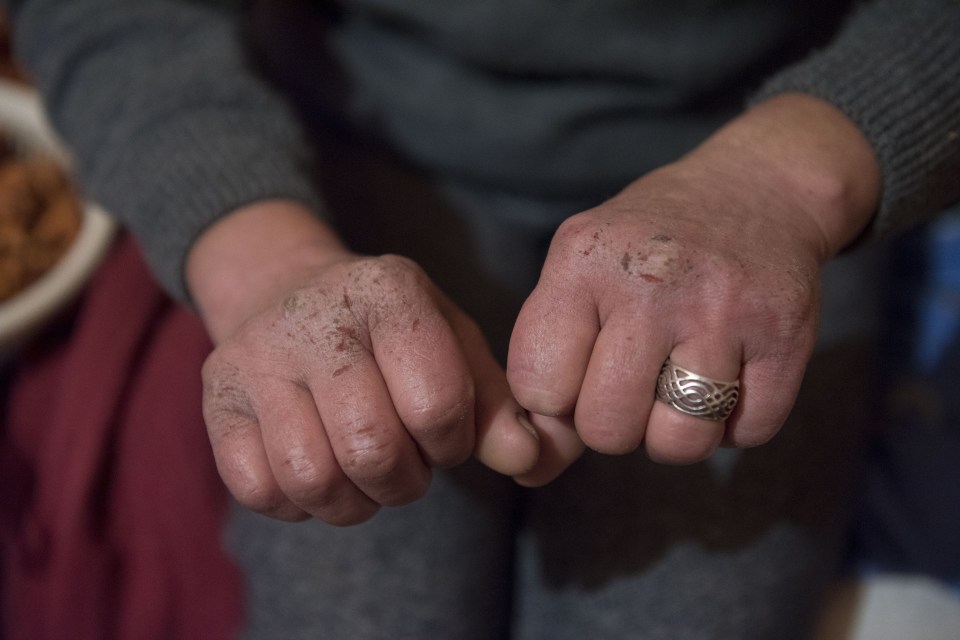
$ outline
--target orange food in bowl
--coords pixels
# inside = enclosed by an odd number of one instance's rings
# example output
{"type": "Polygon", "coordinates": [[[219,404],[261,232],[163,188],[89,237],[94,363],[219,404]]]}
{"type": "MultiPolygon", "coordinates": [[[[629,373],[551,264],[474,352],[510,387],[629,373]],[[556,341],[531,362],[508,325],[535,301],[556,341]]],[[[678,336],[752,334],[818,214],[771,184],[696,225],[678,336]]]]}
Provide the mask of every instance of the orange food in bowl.
{"type": "Polygon", "coordinates": [[[64,255],[78,234],[82,219],[82,205],[63,169],[54,159],[44,156],[20,157],[7,137],[0,132],[0,302],[10,298],[41,277],[64,255]]]}

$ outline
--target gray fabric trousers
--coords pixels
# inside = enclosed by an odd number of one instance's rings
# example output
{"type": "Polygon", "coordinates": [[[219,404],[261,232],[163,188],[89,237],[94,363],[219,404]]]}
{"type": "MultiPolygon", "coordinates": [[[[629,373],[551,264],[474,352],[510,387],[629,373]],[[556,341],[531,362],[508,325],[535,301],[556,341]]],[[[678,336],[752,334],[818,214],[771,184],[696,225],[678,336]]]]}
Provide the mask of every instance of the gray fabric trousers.
{"type": "MultiPolygon", "coordinates": [[[[825,334],[790,422],[770,444],[744,452],[724,450],[709,462],[687,467],[654,465],[640,453],[619,457],[589,454],[549,487],[527,491],[473,463],[448,473],[436,473],[428,496],[412,506],[382,510],[371,522],[342,530],[315,521],[289,525],[235,508],[230,527],[230,547],[248,576],[249,638],[518,640],[689,639],[757,640],[803,638],[835,566],[860,463],[860,438],[869,416],[869,345],[847,339],[853,330],[867,336],[858,320],[872,312],[859,259],[835,267],[825,294],[825,334]]],[[[496,350],[502,354],[519,305],[534,283],[552,231],[562,219],[594,202],[542,202],[429,184],[421,177],[359,147],[325,141],[326,159],[322,177],[331,209],[346,237],[361,251],[399,253],[417,258],[438,283],[485,327],[496,350]]]]}

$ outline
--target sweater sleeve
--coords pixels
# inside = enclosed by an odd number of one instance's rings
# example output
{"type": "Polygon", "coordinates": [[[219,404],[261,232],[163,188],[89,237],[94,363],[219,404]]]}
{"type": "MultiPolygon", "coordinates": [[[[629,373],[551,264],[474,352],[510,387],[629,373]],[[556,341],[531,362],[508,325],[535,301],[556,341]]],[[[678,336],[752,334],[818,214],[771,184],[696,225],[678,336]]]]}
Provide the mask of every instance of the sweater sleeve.
{"type": "Polygon", "coordinates": [[[16,55],[40,90],[53,125],[76,157],[76,174],[81,188],[127,226],[139,240],[149,264],[161,284],[176,297],[187,298],[182,268],[192,241],[211,223],[236,207],[273,196],[296,199],[319,211],[319,198],[310,179],[310,149],[289,106],[257,75],[245,56],[238,15],[226,8],[179,0],[8,0],[16,55]]]}
{"type": "Polygon", "coordinates": [[[960,200],[960,0],[877,0],[856,10],[832,43],[770,79],[753,100],[760,100],[780,92],[799,91],[815,95],[837,106],[861,128],[874,148],[881,167],[883,188],[880,206],[869,233],[882,236],[910,226],[960,200]]]}

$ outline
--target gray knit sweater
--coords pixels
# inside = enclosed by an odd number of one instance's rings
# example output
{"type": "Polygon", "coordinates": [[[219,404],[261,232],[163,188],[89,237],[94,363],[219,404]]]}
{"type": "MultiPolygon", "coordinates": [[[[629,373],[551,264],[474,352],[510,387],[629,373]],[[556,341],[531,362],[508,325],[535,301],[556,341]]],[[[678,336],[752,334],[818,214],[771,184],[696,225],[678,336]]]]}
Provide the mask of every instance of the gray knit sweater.
{"type": "MultiPolygon", "coordinates": [[[[855,10],[840,0],[481,0],[331,0],[313,3],[295,32],[275,39],[281,50],[299,41],[312,44],[291,57],[304,105],[380,141],[423,169],[481,187],[549,197],[610,193],[643,173],[687,151],[752,99],[790,90],[808,91],[837,105],[861,127],[875,148],[883,169],[883,200],[873,228],[880,233],[903,227],[960,199],[960,0],[877,0],[855,10]]],[[[192,241],[210,222],[239,205],[271,196],[293,197],[320,207],[310,176],[310,150],[293,110],[250,64],[255,41],[264,59],[277,61],[268,38],[251,39],[228,2],[173,0],[7,0],[15,31],[15,50],[40,87],[54,123],[74,151],[81,185],[136,233],[156,274],[172,293],[183,296],[182,263],[192,241]]],[[[273,0],[268,11],[285,12],[296,2],[273,0]]]]}

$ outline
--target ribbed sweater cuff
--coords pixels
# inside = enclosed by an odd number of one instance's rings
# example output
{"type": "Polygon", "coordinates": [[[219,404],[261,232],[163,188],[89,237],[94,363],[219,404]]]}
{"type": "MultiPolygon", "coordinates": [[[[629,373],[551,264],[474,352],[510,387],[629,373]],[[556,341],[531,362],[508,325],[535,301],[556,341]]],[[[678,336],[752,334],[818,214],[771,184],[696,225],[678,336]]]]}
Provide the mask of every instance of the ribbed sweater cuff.
{"type": "Polygon", "coordinates": [[[96,173],[88,177],[87,185],[92,193],[99,194],[106,210],[137,213],[125,216],[126,224],[136,237],[150,241],[143,243],[144,254],[154,273],[168,292],[181,299],[189,299],[184,278],[185,259],[193,242],[209,226],[234,209],[260,200],[279,198],[300,201],[315,211],[321,211],[320,199],[309,180],[309,162],[280,146],[264,145],[264,140],[280,139],[287,133],[281,125],[274,136],[263,130],[270,126],[261,120],[251,121],[246,114],[225,113],[213,107],[204,112],[191,111],[188,118],[137,134],[139,139],[123,147],[125,152],[114,157],[114,163],[98,165],[96,173]]]}
{"type": "Polygon", "coordinates": [[[815,95],[835,105],[856,123],[873,146],[882,170],[883,190],[880,206],[870,231],[875,234],[887,234],[910,225],[960,199],[960,2],[956,0],[884,0],[867,5],[857,12],[832,44],[771,79],[752,100],[758,101],[779,93],[797,91],[815,95]]]}

